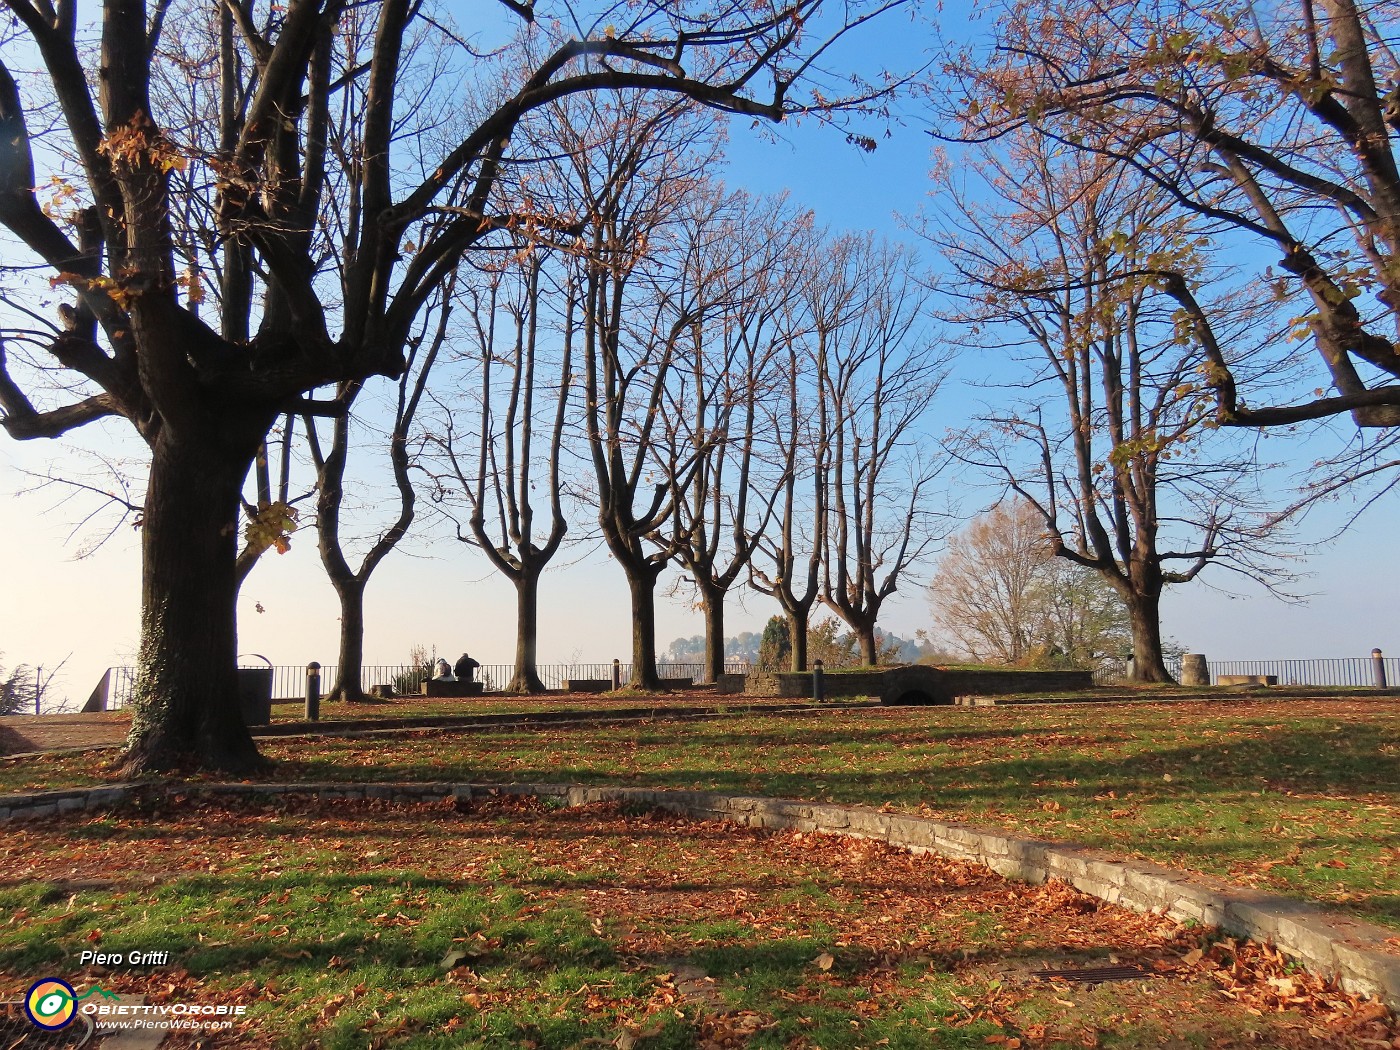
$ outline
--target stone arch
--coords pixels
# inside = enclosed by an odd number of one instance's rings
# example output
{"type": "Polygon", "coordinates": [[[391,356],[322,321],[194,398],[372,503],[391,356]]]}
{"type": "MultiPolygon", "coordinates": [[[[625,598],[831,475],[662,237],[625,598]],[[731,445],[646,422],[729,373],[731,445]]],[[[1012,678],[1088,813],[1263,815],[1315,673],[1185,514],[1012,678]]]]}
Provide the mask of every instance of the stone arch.
{"type": "Polygon", "coordinates": [[[953,703],[953,696],[949,689],[943,673],[932,667],[914,665],[894,668],[886,672],[880,698],[882,705],[891,706],[930,705],[948,705],[953,703]]]}

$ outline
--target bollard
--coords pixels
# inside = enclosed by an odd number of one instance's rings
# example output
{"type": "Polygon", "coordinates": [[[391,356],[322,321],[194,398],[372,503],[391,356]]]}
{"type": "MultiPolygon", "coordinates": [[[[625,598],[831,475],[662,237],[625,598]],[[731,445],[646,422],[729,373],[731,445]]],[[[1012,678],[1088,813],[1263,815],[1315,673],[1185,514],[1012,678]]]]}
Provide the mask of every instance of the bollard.
{"type": "Polygon", "coordinates": [[[612,689],[615,691],[621,689],[621,669],[620,660],[615,658],[612,662],[612,689]]]}
{"type": "Polygon", "coordinates": [[[1381,648],[1373,648],[1371,655],[1375,688],[1382,689],[1387,689],[1387,680],[1383,654],[1381,648]]]}
{"type": "Polygon", "coordinates": [[[814,661],[812,672],[812,698],[815,703],[824,703],[824,666],[821,658],[814,661]]]}
{"type": "Polygon", "coordinates": [[[319,721],[320,690],[320,676],[321,666],[316,660],[307,664],[305,704],[305,718],[309,721],[319,721]]]}
{"type": "Polygon", "coordinates": [[[1181,668],[1181,686],[1210,686],[1210,681],[1207,660],[1203,654],[1183,654],[1181,668]]]}

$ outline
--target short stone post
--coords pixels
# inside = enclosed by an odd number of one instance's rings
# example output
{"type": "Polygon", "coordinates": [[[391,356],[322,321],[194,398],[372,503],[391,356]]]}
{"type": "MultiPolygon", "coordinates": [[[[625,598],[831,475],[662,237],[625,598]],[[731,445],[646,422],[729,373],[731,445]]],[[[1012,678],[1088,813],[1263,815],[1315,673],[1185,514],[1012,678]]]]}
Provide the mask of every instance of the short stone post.
{"type": "Polygon", "coordinates": [[[821,703],[825,701],[824,672],[824,665],[822,659],[816,659],[813,664],[812,675],[812,697],[814,702],[821,703]]]}
{"type": "Polygon", "coordinates": [[[1183,654],[1181,669],[1181,685],[1186,686],[1210,686],[1210,681],[1207,661],[1204,654],[1183,654]]]}
{"type": "Polygon", "coordinates": [[[616,658],[612,661],[612,689],[615,691],[621,689],[621,669],[620,660],[616,658]]]}
{"type": "Polygon", "coordinates": [[[319,721],[319,707],[321,694],[320,685],[320,679],[321,665],[316,660],[307,664],[306,679],[305,706],[304,714],[307,721],[319,721]]]}
{"type": "Polygon", "coordinates": [[[1381,648],[1373,648],[1371,654],[1374,684],[1377,689],[1387,689],[1387,679],[1383,654],[1381,648]]]}

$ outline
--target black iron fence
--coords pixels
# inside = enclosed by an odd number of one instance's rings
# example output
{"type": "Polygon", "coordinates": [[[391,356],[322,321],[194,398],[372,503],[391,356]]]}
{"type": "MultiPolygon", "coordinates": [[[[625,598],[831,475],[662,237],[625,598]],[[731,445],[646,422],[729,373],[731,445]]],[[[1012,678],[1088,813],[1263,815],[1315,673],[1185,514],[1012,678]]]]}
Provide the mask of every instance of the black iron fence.
{"type": "MultiPolygon", "coordinates": [[[[1328,687],[1370,687],[1376,685],[1375,660],[1370,656],[1352,658],[1207,661],[1211,684],[1219,684],[1221,676],[1238,675],[1276,676],[1280,685],[1328,687]]],[[[378,685],[390,685],[398,695],[418,693],[425,677],[432,677],[428,669],[407,664],[362,665],[361,686],[366,692],[378,685]]],[[[561,690],[566,680],[612,680],[614,664],[610,662],[543,664],[536,668],[546,689],[561,690]]],[[[306,696],[306,665],[273,665],[272,697],[278,701],[300,700],[306,696]]],[[[109,669],[108,710],[129,705],[135,686],[135,667],[115,666],[109,669]]],[[[475,674],[488,691],[503,689],[513,677],[513,664],[482,664],[475,674]]],[[[703,663],[659,663],[658,670],[662,679],[703,679],[703,663]]],[[[1093,670],[1096,685],[1117,685],[1127,680],[1128,668],[1125,662],[1104,662],[1093,670]]],[[[1387,684],[1400,688],[1400,656],[1381,659],[1387,684]]],[[[321,668],[321,691],[324,696],[337,680],[337,665],[326,665],[321,668]]],[[[725,663],[724,673],[748,673],[752,665],[742,661],[725,663]]],[[[1169,672],[1179,680],[1182,660],[1170,657],[1165,661],[1169,672]]],[[[631,680],[631,663],[619,664],[620,682],[625,686],[631,680]]]]}
{"type": "MultiPolygon", "coordinates": [[[[1300,685],[1324,687],[1367,687],[1376,685],[1375,664],[1372,657],[1350,658],[1246,661],[1209,661],[1212,684],[1217,684],[1220,675],[1277,675],[1279,685],[1300,685]]],[[[1400,658],[1381,658],[1386,683],[1393,686],[1400,685],[1400,658]]]]}
{"type": "MultiPolygon", "coordinates": [[[[1279,685],[1326,687],[1371,687],[1377,685],[1373,656],[1345,658],[1255,660],[1207,660],[1211,685],[1218,685],[1222,676],[1276,676],[1279,685]]],[[[1120,684],[1128,678],[1127,664],[1110,662],[1099,665],[1094,672],[1095,683],[1099,685],[1120,684]]],[[[1400,686],[1400,657],[1383,657],[1384,679],[1389,686],[1400,686]]],[[[1167,670],[1179,681],[1181,673],[1180,658],[1167,658],[1167,670]]]]}
{"type": "MultiPolygon", "coordinates": [[[[1093,669],[1095,685],[1103,686],[1120,684],[1128,680],[1130,673],[1130,661],[1103,660],[1093,669]]],[[[1177,657],[1165,657],[1164,662],[1169,673],[1179,681],[1181,676],[1181,660],[1177,657]]]]}
{"type": "MultiPolygon", "coordinates": [[[[399,695],[419,692],[423,681],[431,676],[431,669],[404,663],[385,665],[361,665],[361,688],[367,692],[377,685],[389,685],[399,695]]],[[[614,666],[611,661],[596,663],[543,664],[536,668],[546,689],[562,689],[565,681],[588,679],[612,681],[614,666]]],[[[276,701],[300,700],[306,696],[307,665],[273,665],[272,698],[276,701]]],[[[129,705],[134,690],[135,668],[130,666],[114,666],[110,671],[107,710],[118,709],[129,705]]],[[[482,664],[474,674],[487,691],[498,690],[509,684],[514,672],[514,664],[482,664]]],[[[662,679],[703,679],[704,665],[700,663],[658,663],[658,671],[662,679]]],[[[323,665],[320,670],[321,695],[328,693],[338,678],[338,665],[323,665]]],[[[724,668],[725,673],[745,673],[751,668],[747,662],[728,662],[724,668]]],[[[627,685],[631,678],[632,665],[628,662],[618,664],[621,684],[627,685]]]]}

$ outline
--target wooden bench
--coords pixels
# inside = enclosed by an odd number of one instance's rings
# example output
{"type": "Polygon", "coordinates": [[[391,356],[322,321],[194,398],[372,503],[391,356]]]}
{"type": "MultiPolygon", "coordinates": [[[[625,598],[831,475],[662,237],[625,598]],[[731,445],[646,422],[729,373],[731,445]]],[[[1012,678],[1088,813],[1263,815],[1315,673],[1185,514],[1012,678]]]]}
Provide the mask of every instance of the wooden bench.
{"type": "Polygon", "coordinates": [[[1237,686],[1244,685],[1267,686],[1276,686],[1280,683],[1277,675],[1244,674],[1224,675],[1218,675],[1217,686],[1237,686]]]}

